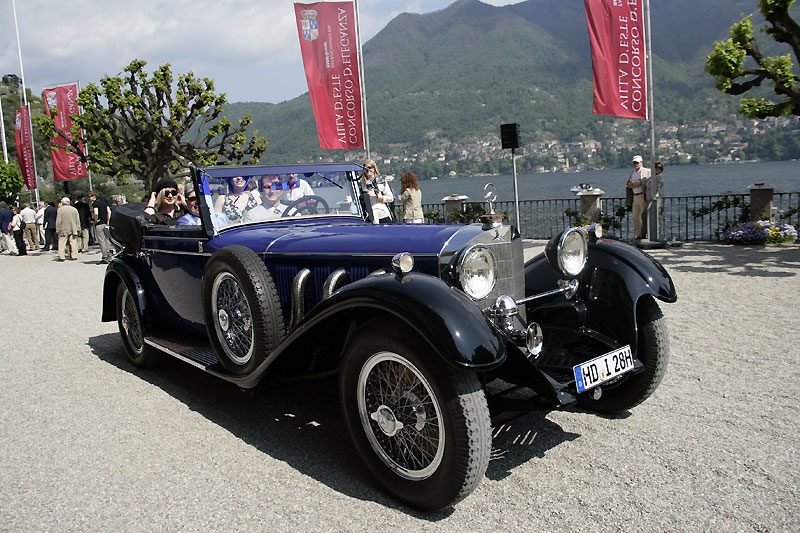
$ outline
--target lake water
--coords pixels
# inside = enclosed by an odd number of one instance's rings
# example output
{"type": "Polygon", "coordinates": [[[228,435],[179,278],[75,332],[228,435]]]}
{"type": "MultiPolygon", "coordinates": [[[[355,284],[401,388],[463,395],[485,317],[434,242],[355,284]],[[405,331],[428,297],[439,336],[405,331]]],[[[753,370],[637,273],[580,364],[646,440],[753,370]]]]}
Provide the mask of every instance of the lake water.
{"type": "MultiPolygon", "coordinates": [[[[673,196],[717,195],[730,193],[748,194],[748,187],[759,181],[774,186],[775,192],[800,192],[800,161],[781,161],[777,162],[760,162],[699,165],[667,166],[663,174],[664,180],[662,195],[673,196]]],[[[517,174],[519,200],[560,199],[575,197],[570,188],[579,183],[588,183],[605,191],[605,197],[624,197],[624,185],[633,167],[593,171],[528,174],[517,174]]],[[[484,184],[490,182],[495,184],[498,201],[514,201],[513,175],[499,175],[497,176],[440,177],[436,180],[420,180],[420,187],[423,193],[423,203],[441,203],[444,197],[451,194],[462,194],[468,196],[470,201],[482,201],[484,184]]],[[[398,175],[392,185],[395,194],[399,194],[400,181],[398,175]]]]}

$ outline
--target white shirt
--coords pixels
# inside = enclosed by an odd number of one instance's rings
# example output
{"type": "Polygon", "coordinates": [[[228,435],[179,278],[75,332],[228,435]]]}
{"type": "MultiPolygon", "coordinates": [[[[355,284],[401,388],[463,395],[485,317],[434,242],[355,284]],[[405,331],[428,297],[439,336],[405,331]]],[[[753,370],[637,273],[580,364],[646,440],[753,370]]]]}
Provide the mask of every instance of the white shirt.
{"type": "Polygon", "coordinates": [[[26,207],[21,210],[19,214],[20,214],[23,221],[27,224],[36,224],[36,213],[31,207],[26,207]]]}
{"type": "Polygon", "coordinates": [[[286,193],[285,200],[288,202],[292,202],[304,196],[315,195],[311,186],[304,180],[299,177],[294,185],[291,189],[286,189],[286,193]]]}

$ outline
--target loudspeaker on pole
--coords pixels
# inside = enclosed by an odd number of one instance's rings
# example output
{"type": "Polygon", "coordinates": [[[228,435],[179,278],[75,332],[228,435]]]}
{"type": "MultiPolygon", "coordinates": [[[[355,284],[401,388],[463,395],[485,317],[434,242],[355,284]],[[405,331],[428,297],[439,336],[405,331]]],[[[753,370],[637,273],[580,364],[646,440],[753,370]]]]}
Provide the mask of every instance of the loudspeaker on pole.
{"type": "Polygon", "coordinates": [[[518,123],[501,124],[501,137],[502,149],[514,149],[519,148],[520,144],[519,138],[520,126],[518,123]]]}

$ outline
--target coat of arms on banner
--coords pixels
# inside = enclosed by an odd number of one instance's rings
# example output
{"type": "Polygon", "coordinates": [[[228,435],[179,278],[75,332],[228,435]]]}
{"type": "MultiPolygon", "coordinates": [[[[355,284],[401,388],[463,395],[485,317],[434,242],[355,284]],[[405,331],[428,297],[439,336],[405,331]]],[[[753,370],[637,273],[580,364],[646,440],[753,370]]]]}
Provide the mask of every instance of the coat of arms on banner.
{"type": "Polygon", "coordinates": [[[57,93],[54,91],[45,91],[45,96],[48,109],[52,112],[57,112],[57,93]]]}
{"type": "Polygon", "coordinates": [[[317,11],[312,9],[302,10],[300,14],[302,19],[301,21],[302,37],[306,40],[312,41],[318,38],[319,34],[317,15],[317,11]]]}

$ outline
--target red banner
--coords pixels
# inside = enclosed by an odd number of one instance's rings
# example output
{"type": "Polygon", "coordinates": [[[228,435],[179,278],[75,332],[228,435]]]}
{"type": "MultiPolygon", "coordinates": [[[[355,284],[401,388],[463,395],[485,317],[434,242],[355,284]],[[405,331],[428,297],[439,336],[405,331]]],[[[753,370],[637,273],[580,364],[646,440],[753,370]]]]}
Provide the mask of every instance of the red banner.
{"type": "Polygon", "coordinates": [[[310,4],[294,3],[302,56],[312,105],[316,121],[320,147],[328,149],[355,149],[364,147],[361,91],[358,60],[358,49],[353,2],[319,2],[310,4]]]}
{"type": "MultiPolygon", "coordinates": [[[[72,139],[71,129],[73,122],[71,115],[76,115],[80,113],[80,109],[76,101],[78,90],[77,84],[73,84],[44,90],[45,108],[48,116],[52,116],[57,109],[54,126],[64,132],[72,139]]],[[[64,148],[51,149],[51,155],[55,181],[62,181],[88,177],[86,166],[80,159],[79,155],[64,148]]],[[[51,143],[64,147],[68,146],[68,142],[58,135],[52,138],[51,143]]]]}
{"type": "Polygon", "coordinates": [[[594,96],[593,113],[604,114],[630,118],[647,118],[644,20],[643,19],[643,0],[584,0],[591,48],[593,70],[594,96]]]}
{"type": "Polygon", "coordinates": [[[31,190],[36,188],[36,179],[34,163],[33,141],[31,129],[31,125],[28,106],[25,106],[16,112],[15,131],[17,158],[26,187],[31,190]]]}

